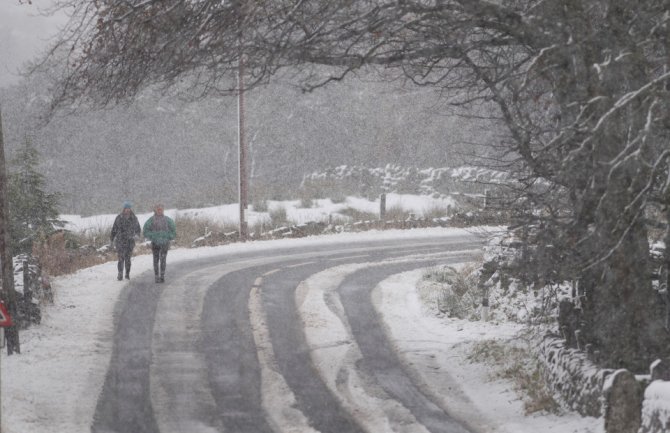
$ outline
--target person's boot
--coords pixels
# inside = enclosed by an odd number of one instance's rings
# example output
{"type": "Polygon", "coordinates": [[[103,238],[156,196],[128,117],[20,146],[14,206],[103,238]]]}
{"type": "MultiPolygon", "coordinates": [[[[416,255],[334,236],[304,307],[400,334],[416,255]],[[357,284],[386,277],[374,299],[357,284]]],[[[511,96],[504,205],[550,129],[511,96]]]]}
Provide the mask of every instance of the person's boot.
{"type": "Polygon", "coordinates": [[[160,283],[161,281],[160,277],[157,275],[155,275],[155,281],[156,283],[160,283]]]}
{"type": "Polygon", "coordinates": [[[118,272],[117,280],[121,281],[122,279],[123,281],[123,272],[121,271],[118,272]]]}
{"type": "Polygon", "coordinates": [[[164,274],[161,274],[160,278],[160,282],[163,283],[165,281],[164,276],[164,274]]]}
{"type": "Polygon", "coordinates": [[[125,279],[129,280],[130,278],[129,277],[129,273],[126,273],[125,278],[125,279]]]}

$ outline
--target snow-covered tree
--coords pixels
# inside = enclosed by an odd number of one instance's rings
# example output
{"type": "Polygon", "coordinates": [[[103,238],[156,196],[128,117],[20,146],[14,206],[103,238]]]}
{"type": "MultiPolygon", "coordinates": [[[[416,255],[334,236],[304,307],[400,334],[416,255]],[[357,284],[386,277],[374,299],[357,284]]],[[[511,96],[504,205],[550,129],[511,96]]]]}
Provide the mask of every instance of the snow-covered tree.
{"type": "Polygon", "coordinates": [[[440,89],[453,103],[467,108],[480,104],[493,108],[504,132],[495,144],[501,155],[497,163],[515,174],[515,198],[509,206],[522,205],[521,221],[529,231],[528,246],[541,251],[546,260],[530,263],[535,279],[568,278],[580,279],[588,340],[603,353],[603,363],[642,370],[651,358],[666,354],[669,336],[655,316],[648,266],[648,243],[644,215],[651,199],[669,204],[668,155],[670,57],[667,1],[559,0],[549,2],[534,0],[317,0],[230,1],[201,0],[59,0],[74,13],[54,52],[68,52],[68,72],[59,85],[55,105],[90,99],[104,104],[130,97],[149,85],[171,85],[185,78],[194,94],[234,92],[239,61],[244,61],[248,87],[265,82],[279,69],[300,66],[296,79],[306,88],[318,87],[364,69],[378,69],[384,79],[402,78],[417,85],[440,89]]]}
{"type": "Polygon", "coordinates": [[[60,195],[56,193],[47,193],[45,177],[39,172],[39,153],[28,136],[27,136],[9,166],[9,192],[10,230],[12,241],[12,249],[14,253],[31,252],[34,240],[45,237],[50,234],[56,229],[63,226],[63,222],[59,220],[58,202],[60,195]]]}

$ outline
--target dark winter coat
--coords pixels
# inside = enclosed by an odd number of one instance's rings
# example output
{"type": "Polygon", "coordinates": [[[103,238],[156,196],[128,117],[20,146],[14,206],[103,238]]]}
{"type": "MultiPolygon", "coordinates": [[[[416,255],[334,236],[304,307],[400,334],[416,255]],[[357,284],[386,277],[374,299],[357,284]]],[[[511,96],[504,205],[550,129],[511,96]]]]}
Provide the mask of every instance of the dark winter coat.
{"type": "Polygon", "coordinates": [[[141,235],[141,227],[135,214],[132,211],[127,217],[122,213],[117,216],[114,222],[111,233],[111,241],[116,240],[116,249],[119,251],[128,250],[132,250],[135,245],[134,237],[141,235]]]}
{"type": "Polygon", "coordinates": [[[149,239],[154,244],[160,246],[168,245],[171,240],[175,239],[176,235],[176,225],[172,219],[164,215],[162,216],[155,215],[150,217],[144,225],[143,229],[145,238],[149,239]]]}

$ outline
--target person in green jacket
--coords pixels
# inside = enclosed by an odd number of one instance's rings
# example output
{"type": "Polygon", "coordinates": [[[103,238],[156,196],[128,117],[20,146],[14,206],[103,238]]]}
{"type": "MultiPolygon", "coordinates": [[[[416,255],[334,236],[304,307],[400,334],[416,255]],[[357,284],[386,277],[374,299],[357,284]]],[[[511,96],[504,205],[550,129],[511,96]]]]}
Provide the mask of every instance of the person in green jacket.
{"type": "Polygon", "coordinates": [[[176,235],[176,226],[174,221],[170,218],[164,215],[164,208],[162,204],[158,204],[154,206],[154,215],[147,220],[143,226],[144,237],[150,240],[153,256],[153,264],[156,283],[163,283],[165,274],[167,254],[171,240],[175,239],[176,235]]]}

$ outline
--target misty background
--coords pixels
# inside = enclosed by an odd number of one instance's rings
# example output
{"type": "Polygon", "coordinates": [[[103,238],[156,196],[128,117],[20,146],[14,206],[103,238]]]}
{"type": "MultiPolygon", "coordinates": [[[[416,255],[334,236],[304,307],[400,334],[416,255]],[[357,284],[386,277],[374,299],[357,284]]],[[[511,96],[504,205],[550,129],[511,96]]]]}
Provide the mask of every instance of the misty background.
{"type": "MultiPolygon", "coordinates": [[[[16,71],[47,46],[49,35],[55,32],[64,17],[29,16],[36,13],[36,6],[9,2],[0,6],[0,58],[4,59],[0,72],[0,95],[7,160],[11,161],[13,152],[28,136],[40,153],[43,171],[50,191],[62,193],[61,212],[87,215],[118,210],[124,200],[131,200],[139,211],[149,210],[157,200],[169,207],[188,208],[236,202],[238,177],[237,102],[236,97],[216,97],[190,102],[158,90],[145,92],[131,104],[58,116],[46,124],[40,118],[49,100],[49,80],[43,76],[20,77],[16,71]]],[[[476,144],[487,144],[492,139],[482,122],[456,116],[448,110],[435,90],[372,81],[369,76],[357,76],[337,84],[306,93],[279,80],[268,87],[254,89],[246,94],[246,135],[249,146],[250,204],[260,200],[297,198],[303,176],[343,164],[375,168],[393,164],[405,167],[454,167],[464,163],[464,155],[480,152],[476,144]]]]}

